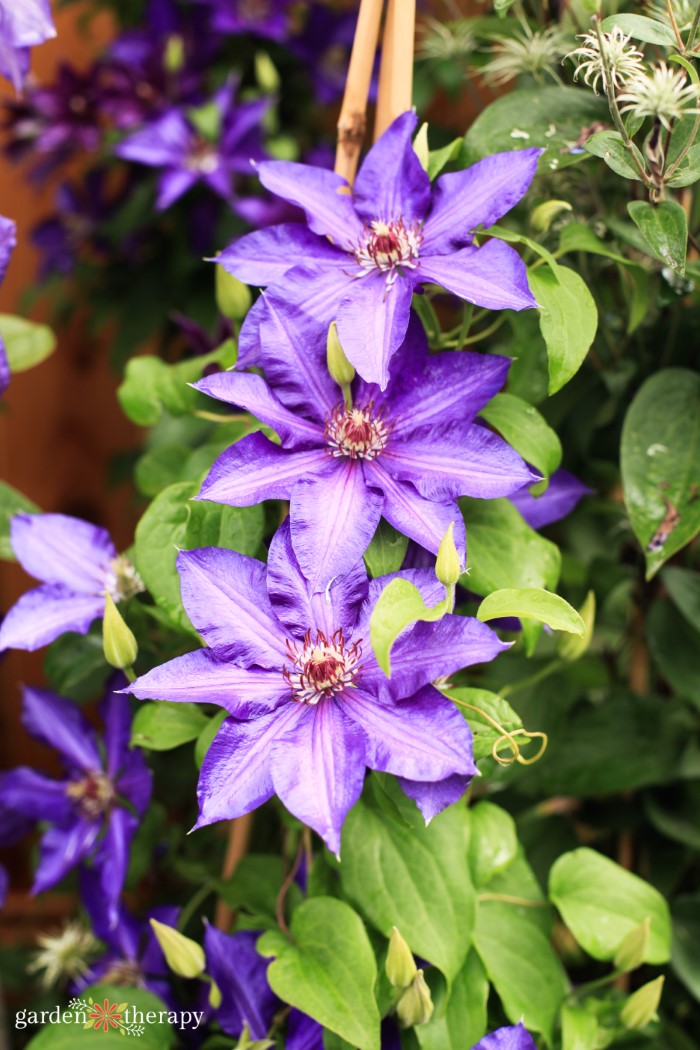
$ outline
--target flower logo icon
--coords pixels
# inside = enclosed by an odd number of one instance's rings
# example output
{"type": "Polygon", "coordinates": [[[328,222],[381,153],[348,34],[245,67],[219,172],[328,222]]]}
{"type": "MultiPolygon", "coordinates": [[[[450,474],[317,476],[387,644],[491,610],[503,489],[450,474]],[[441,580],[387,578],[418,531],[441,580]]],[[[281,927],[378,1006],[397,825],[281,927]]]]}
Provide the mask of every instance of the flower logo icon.
{"type": "Polygon", "coordinates": [[[122,1027],[119,1022],[122,1020],[123,1012],[127,1004],[110,1004],[109,1000],[105,998],[102,1005],[95,1003],[92,1006],[92,1012],[88,1015],[90,1021],[95,1022],[91,1025],[95,1030],[107,1032],[110,1027],[115,1030],[122,1027]]]}

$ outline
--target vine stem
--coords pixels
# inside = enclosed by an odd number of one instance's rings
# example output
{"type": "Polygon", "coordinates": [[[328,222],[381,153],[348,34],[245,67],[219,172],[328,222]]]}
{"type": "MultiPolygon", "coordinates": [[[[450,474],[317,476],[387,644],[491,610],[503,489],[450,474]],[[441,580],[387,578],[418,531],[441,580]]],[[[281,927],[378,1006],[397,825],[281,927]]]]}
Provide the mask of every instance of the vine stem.
{"type": "Polygon", "coordinates": [[[289,938],[291,938],[290,931],[284,915],[284,910],[285,900],[300,866],[306,850],[306,842],[302,835],[302,840],[299,846],[292,866],[281,886],[276,902],[276,916],[278,924],[282,932],[289,938]]]}
{"type": "Polygon", "coordinates": [[[670,22],[675,36],[679,51],[682,53],[685,51],[685,46],[678,25],[673,8],[672,0],[666,0],[666,7],[670,22]]]}
{"type": "MultiPolygon", "coordinates": [[[[252,829],[253,815],[249,813],[244,815],[229,822],[227,847],[221,875],[223,880],[230,878],[248,849],[252,829]]],[[[219,899],[215,913],[215,924],[217,928],[226,931],[230,928],[234,912],[223,900],[219,899]]]]}
{"type": "Polygon", "coordinates": [[[412,104],[413,68],[415,37],[416,0],[389,0],[383,35],[381,67],[375,123],[375,142],[400,114],[410,109],[412,104]]]}
{"type": "Polygon", "coordinates": [[[692,50],[700,21],[700,1],[696,8],[690,28],[688,38],[686,44],[686,49],[688,52],[692,50]]]}
{"type": "Polygon", "coordinates": [[[338,135],[335,163],[335,172],[345,178],[352,186],[358,164],[366,127],[366,114],[369,91],[378,42],[381,17],[384,0],[361,0],[342,105],[337,127],[338,135]]]}

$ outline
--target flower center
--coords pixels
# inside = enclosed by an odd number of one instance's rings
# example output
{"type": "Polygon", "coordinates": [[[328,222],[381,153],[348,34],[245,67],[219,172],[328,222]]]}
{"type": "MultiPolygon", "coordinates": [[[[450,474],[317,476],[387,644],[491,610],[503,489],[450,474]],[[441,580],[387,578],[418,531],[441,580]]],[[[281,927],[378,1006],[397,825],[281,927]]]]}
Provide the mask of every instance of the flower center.
{"type": "Polygon", "coordinates": [[[325,435],[329,453],[336,458],[344,456],[353,459],[375,459],[386,447],[391,431],[391,424],[385,421],[381,410],[375,414],[372,401],[365,407],[357,407],[349,408],[342,404],[337,405],[332,411],[326,422],[325,435]]]}
{"type": "Polygon", "coordinates": [[[119,986],[137,987],[143,984],[144,977],[143,973],[138,963],[135,960],[123,959],[112,962],[108,970],[102,975],[101,980],[104,983],[119,986]]]}
{"type": "Polygon", "coordinates": [[[378,270],[387,273],[387,284],[393,284],[401,267],[412,269],[416,268],[423,234],[420,225],[416,223],[405,225],[403,218],[389,222],[375,220],[365,227],[355,254],[356,259],[361,268],[361,276],[378,270]]]}
{"type": "Polygon", "coordinates": [[[284,665],[283,676],[291,689],[294,700],[313,707],[323,698],[329,698],[333,695],[353,686],[358,673],[361,650],[359,642],[347,647],[343,633],[340,628],[329,638],[319,629],[313,638],[311,630],[307,631],[301,644],[287,640],[287,651],[292,663],[291,669],[284,665]]]}
{"type": "Polygon", "coordinates": [[[120,555],[110,560],[106,581],[105,589],[111,596],[116,603],[127,599],[145,590],[145,586],[133,563],[124,555],[120,555]]]}
{"type": "Polygon", "coordinates": [[[217,149],[210,143],[200,139],[198,139],[194,144],[186,161],[187,168],[192,171],[204,175],[211,174],[219,168],[219,157],[217,149]]]}
{"type": "Polygon", "coordinates": [[[66,787],[66,793],[71,801],[77,806],[83,816],[90,820],[96,820],[111,808],[115,797],[114,786],[110,777],[100,771],[90,771],[84,779],[73,781],[66,787]]]}
{"type": "Polygon", "coordinates": [[[253,23],[257,21],[261,21],[269,17],[270,13],[270,5],[268,0],[239,0],[238,11],[239,18],[244,22],[248,22],[253,23]]]}

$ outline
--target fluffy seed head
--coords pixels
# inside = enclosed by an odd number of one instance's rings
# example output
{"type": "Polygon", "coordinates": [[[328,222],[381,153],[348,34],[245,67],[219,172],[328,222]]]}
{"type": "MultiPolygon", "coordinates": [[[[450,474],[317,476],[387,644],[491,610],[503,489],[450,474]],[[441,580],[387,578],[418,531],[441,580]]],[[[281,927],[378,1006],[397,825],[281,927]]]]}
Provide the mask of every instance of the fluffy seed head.
{"type": "Polygon", "coordinates": [[[546,75],[557,81],[556,67],[566,50],[566,36],[557,24],[533,32],[526,24],[521,32],[511,37],[493,37],[494,43],[490,50],[492,56],[481,71],[487,82],[495,86],[503,84],[523,74],[530,75],[540,83],[546,75]]]}
{"type": "Polygon", "coordinates": [[[625,84],[625,90],[619,95],[620,111],[624,113],[629,112],[636,118],[642,120],[648,117],[656,118],[667,130],[671,129],[672,122],[680,119],[684,116],[698,113],[699,92],[681,69],[670,69],[663,60],[647,74],[641,74],[625,84]]]}
{"type": "Polygon", "coordinates": [[[85,975],[89,969],[90,961],[99,948],[99,944],[90,931],[77,921],[68,921],[58,933],[40,935],[37,940],[40,950],[35,953],[27,968],[28,972],[41,974],[40,980],[43,987],[50,988],[63,980],[74,980],[85,975]]]}
{"type": "MultiPolygon", "coordinates": [[[[601,36],[613,86],[617,88],[624,84],[633,77],[644,74],[643,54],[630,42],[630,36],[624,34],[618,26],[614,26],[611,32],[603,32],[601,36]]],[[[597,94],[599,85],[605,90],[607,89],[605,64],[598,35],[594,30],[578,36],[584,43],[579,47],[569,52],[565,57],[577,60],[578,65],[574,75],[576,81],[582,74],[585,83],[597,94]]]]}

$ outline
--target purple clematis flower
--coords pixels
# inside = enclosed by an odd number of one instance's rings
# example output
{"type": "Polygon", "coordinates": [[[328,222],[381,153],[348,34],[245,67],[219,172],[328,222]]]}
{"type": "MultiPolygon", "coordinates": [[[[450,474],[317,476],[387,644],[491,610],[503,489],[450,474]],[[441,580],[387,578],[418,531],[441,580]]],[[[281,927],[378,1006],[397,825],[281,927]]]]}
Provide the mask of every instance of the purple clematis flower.
{"type": "MultiPolygon", "coordinates": [[[[16,227],[14,221],[0,215],[0,285],[4,280],[12,253],[16,245],[16,227]]],[[[0,396],[7,388],[10,381],[10,367],[4,342],[0,334],[0,396]]]]}
{"type": "Polygon", "coordinates": [[[56,36],[56,32],[51,13],[50,0],[0,0],[0,73],[11,81],[16,91],[20,91],[29,66],[29,49],[56,36]]]}
{"type": "Polygon", "coordinates": [[[233,192],[233,177],[236,173],[249,174],[251,162],[264,157],[260,136],[261,120],[271,101],[267,98],[234,105],[235,84],[229,83],[217,92],[214,98],[220,121],[220,132],[217,140],[207,138],[197,128],[191,119],[178,109],[172,108],[156,120],[122,141],[115,149],[115,154],[123,159],[161,169],[158,187],[157,207],[160,211],[169,207],[196,184],[203,183],[224,199],[230,202],[233,192]]]}
{"type": "Polygon", "coordinates": [[[204,939],[207,974],[213,978],[222,995],[222,1002],[215,1012],[216,1019],[224,1032],[235,1037],[240,1036],[245,1025],[254,1040],[264,1040],[269,1030],[279,1001],[267,983],[267,969],[270,962],[258,954],[255,945],[262,931],[246,930],[228,936],[207,922],[204,939]]]}
{"type": "MultiPolygon", "coordinates": [[[[305,210],[308,225],[286,224],[248,234],[223,251],[215,260],[241,280],[251,284],[272,286],[267,295],[281,311],[300,308],[310,323],[317,322],[325,334],[331,321],[336,319],[341,345],[363,379],[387,387],[390,360],[405,338],[414,289],[425,283],[435,283],[466,301],[491,309],[522,309],[536,306],[528,287],[525,265],[513,249],[495,238],[478,248],[473,244],[475,228],[492,225],[525,194],[534,175],[541,150],[529,149],[492,155],[464,171],[442,175],[432,186],[412,146],[412,135],[418,120],[413,112],[405,112],[389,128],[367,154],[352,191],[342,176],[306,165],[280,161],[267,161],[257,168],[264,187],[305,210]]],[[[247,318],[241,341],[241,365],[258,364],[255,355],[261,312],[254,308],[247,318]]]]}
{"type": "Polygon", "coordinates": [[[486,1036],[475,1045],[471,1050],[536,1050],[535,1044],[532,1038],[521,1023],[515,1026],[501,1028],[486,1036]]]}
{"type": "Polygon", "coordinates": [[[273,389],[258,375],[221,371],[195,384],[198,390],[244,408],[278,432],[281,446],[259,433],[244,437],[218,457],[202,486],[199,498],[244,507],[268,498],[291,499],[291,536],[296,558],[314,590],[322,590],[334,576],[348,572],[364,554],[381,516],[434,554],[451,522],[455,523],[457,550],[465,551],[464,523],[455,499],[460,495],[491,499],[509,494],[536,479],[524,461],[502,438],[474,420],[478,412],[504,384],[510,362],[504,357],[455,351],[430,356],[423,327],[414,315],[405,343],[396,357],[397,367],[385,392],[357,377],[352,388],[352,407],[347,406],[325,366],[325,338],[313,341],[290,318],[270,309],[261,358],[273,389]]]}
{"type": "MultiPolygon", "coordinates": [[[[288,523],[284,523],[271,542],[267,568],[255,559],[225,549],[207,548],[178,554],[183,602],[191,621],[210,647],[178,657],[140,677],[125,690],[141,698],[217,703],[229,712],[203,762],[198,791],[200,811],[197,827],[248,813],[277,793],[289,811],[316,831],[335,854],[339,850],[342,821],[361,793],[366,767],[394,774],[428,820],[462,795],[475,771],[469,727],[450,701],[428,683],[467,665],[491,660],[506,647],[489,628],[473,619],[449,614],[436,624],[419,623],[396,642],[392,654],[392,675],[389,680],[377,665],[369,640],[369,618],[387,577],[368,582],[363,563],[330,584],[324,594],[315,594],[301,571],[292,548],[288,523]]],[[[421,587],[425,602],[434,605],[445,596],[431,571],[400,573],[421,587]]]]}
{"type": "Polygon", "coordinates": [[[583,496],[591,494],[592,490],[563,468],[559,468],[550,478],[548,488],[540,495],[535,497],[531,494],[527,485],[521,490],[511,495],[510,499],[526,522],[534,529],[540,529],[565,517],[571,512],[583,496]]]}
{"type": "Polygon", "coordinates": [[[232,35],[248,34],[277,41],[285,40],[288,32],[288,13],[292,0],[199,0],[199,2],[210,8],[212,16],[212,24],[215,31],[232,35]]]}
{"type": "Polygon", "coordinates": [[[0,651],[11,648],[33,651],[51,642],[66,631],[87,632],[92,622],[103,615],[107,593],[118,603],[143,590],[143,583],[128,558],[119,556],[107,531],[79,519],[59,514],[18,514],[11,519],[10,534],[12,549],[20,564],[29,574],[42,581],[40,586],[24,594],[8,612],[0,627],[0,651]]]}
{"type": "Polygon", "coordinates": [[[92,865],[99,880],[106,922],[113,929],[119,917],[118,905],[127,870],[130,844],[151,797],[151,775],[140,750],[129,750],[131,719],[128,701],[114,690],[106,694],[100,708],[104,724],[104,754],[101,749],[95,731],[74,703],[44,690],[26,688],[24,692],[22,718],[24,726],[33,737],[58,750],[66,769],[66,777],[56,781],[28,767],[19,767],[0,776],[0,805],[33,821],[46,821],[51,825],[42,837],[40,859],[32,891],[37,894],[56,884],[76,865],[92,865]]]}

